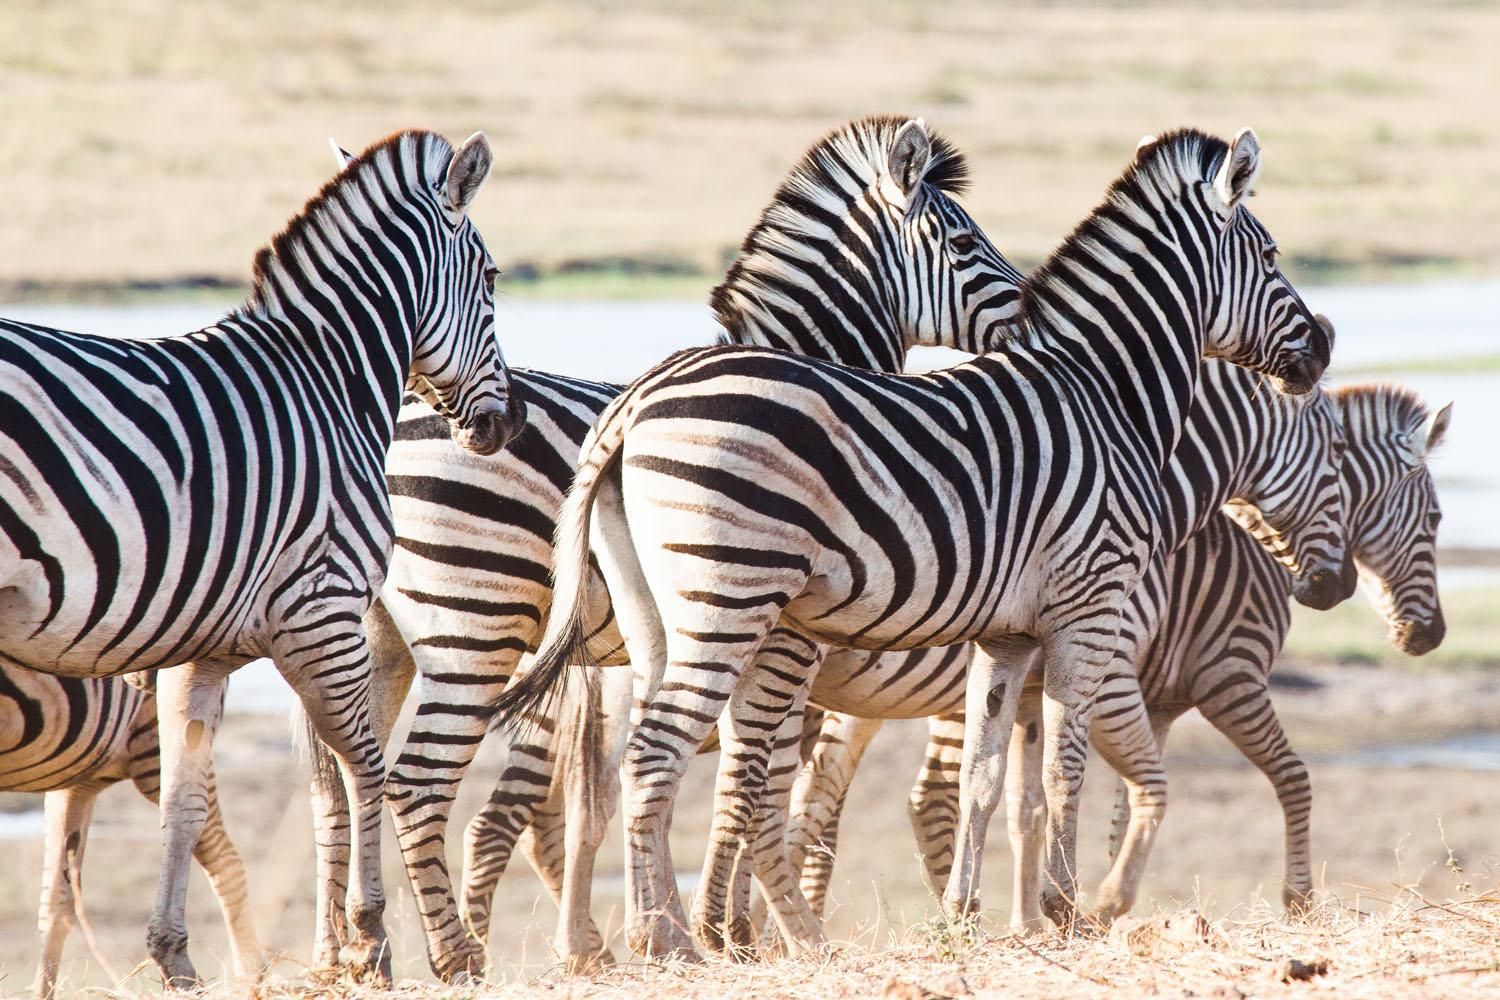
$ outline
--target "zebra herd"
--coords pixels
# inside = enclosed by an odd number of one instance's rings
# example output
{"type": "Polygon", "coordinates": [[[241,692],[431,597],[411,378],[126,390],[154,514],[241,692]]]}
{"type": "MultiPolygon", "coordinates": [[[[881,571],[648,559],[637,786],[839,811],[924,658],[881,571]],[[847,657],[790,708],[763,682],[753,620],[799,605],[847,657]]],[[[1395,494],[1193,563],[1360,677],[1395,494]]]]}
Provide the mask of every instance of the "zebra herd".
{"type": "Polygon", "coordinates": [[[317,963],[390,982],[378,848],[382,803],[390,806],[436,975],[448,981],[483,975],[493,889],[519,842],[560,905],[557,954],[576,969],[609,957],[588,909],[594,854],[618,805],[627,829],[627,945],[652,958],[754,948],[760,934],[750,878],[788,949],[817,948],[844,792],[882,719],[931,718],[928,755],[909,802],[923,867],[950,915],[975,911],[987,824],[1005,794],[1015,863],[1014,926],[1077,921],[1077,798],[1090,745],[1120,774],[1111,866],[1088,916],[1107,921],[1131,908],[1167,800],[1161,745],[1173,720],[1196,707],[1271,778],[1286,815],[1286,906],[1308,903],[1310,785],[1268,699],[1267,676],[1289,629],[1289,599],[1331,608],[1364,580],[1401,650],[1419,656],[1443,640],[1434,555],[1439,509],[1426,463],[1450,417],[1392,385],[1320,388],[1335,335],[1279,270],[1277,243],[1248,209],[1262,159],[1253,131],[1227,142],[1190,129],[1146,138],[1095,209],[1030,276],[1017,272],[955,200],[969,182],[965,158],[919,119],[872,117],[845,124],[812,147],[778,189],[712,297],[720,345],[674,354],[626,388],[505,367],[494,324],[494,265],[467,212],[492,162],[482,133],[455,149],[433,133],[402,132],[341,163],[339,172],[256,258],[252,297],[213,327],[180,337],[125,342],[0,320],[0,789],[48,792],[39,993],[53,992],[95,794],[124,777],[162,805],[165,856],[147,946],[170,986],[195,984],[184,915],[188,857],[205,866],[224,909],[239,972],[266,962],[247,915],[244,867],[223,829],[210,758],[230,672],[268,655],[300,698],[316,753],[317,963]],[[691,919],[682,907],[666,833],[687,762],[716,744],[720,755],[713,828],[691,919]],[[447,824],[459,781],[492,728],[509,743],[500,782],[467,831],[460,899],[447,869],[447,824]],[[951,346],[978,356],[944,371],[902,375],[910,347],[951,346]],[[388,773],[385,747],[415,677],[420,706],[388,773]]]}

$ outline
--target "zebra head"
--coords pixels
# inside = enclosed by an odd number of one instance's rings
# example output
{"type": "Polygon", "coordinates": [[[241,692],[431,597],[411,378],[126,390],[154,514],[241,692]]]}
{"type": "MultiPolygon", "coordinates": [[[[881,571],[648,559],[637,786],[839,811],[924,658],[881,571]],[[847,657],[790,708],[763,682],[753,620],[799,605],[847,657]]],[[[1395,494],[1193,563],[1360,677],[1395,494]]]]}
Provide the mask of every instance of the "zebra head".
{"type": "Polygon", "coordinates": [[[1341,477],[1348,508],[1348,539],[1364,590],[1386,620],[1391,645],[1414,657],[1430,651],[1442,643],[1446,630],[1439,597],[1436,558],[1436,539],[1441,513],[1427,459],[1442,440],[1451,418],[1451,402],[1431,414],[1414,393],[1389,385],[1350,386],[1332,391],[1351,441],[1341,477]]]}
{"type": "Polygon", "coordinates": [[[1346,509],[1340,474],[1348,442],[1335,405],[1325,392],[1315,391],[1299,398],[1285,397],[1272,403],[1289,411],[1284,433],[1277,436],[1274,458],[1252,478],[1254,489],[1225,507],[1227,512],[1293,575],[1293,596],[1300,603],[1323,611],[1351,597],[1357,586],[1357,574],[1346,540],[1346,509]]]}
{"type": "Polygon", "coordinates": [[[900,271],[888,285],[896,295],[902,330],[909,343],[950,347],[978,354],[998,349],[1009,336],[1020,311],[1020,287],[1024,278],[987,239],[986,234],[954,198],[967,184],[967,165],[954,148],[941,137],[929,134],[921,118],[907,121],[893,136],[884,176],[876,189],[894,232],[892,268],[900,271]]]}
{"type": "Polygon", "coordinates": [[[500,450],[525,424],[525,406],[515,395],[494,329],[494,283],[498,271],[467,211],[490,170],[493,155],[484,133],[476,132],[438,168],[440,176],[428,178],[439,212],[433,239],[433,265],[418,295],[418,313],[407,387],[450,421],[453,439],[466,449],[484,455],[500,450]]]}
{"type": "Polygon", "coordinates": [[[1260,144],[1253,130],[1243,128],[1211,168],[1213,178],[1202,183],[1201,193],[1210,210],[1211,232],[1203,235],[1214,243],[1207,283],[1207,354],[1266,374],[1279,391],[1291,394],[1308,393],[1318,382],[1331,357],[1326,334],[1279,267],[1277,243],[1243,203],[1252,194],[1261,164],[1260,144]]]}
{"type": "Polygon", "coordinates": [[[953,197],[967,185],[967,165],[962,153],[918,119],[874,115],[843,125],[814,145],[790,173],[744,241],[724,281],[714,291],[710,301],[728,342],[774,347],[874,370],[901,371],[908,348],[918,344],[951,347],[975,353],[998,349],[1019,313],[1021,276],[953,197]]]}

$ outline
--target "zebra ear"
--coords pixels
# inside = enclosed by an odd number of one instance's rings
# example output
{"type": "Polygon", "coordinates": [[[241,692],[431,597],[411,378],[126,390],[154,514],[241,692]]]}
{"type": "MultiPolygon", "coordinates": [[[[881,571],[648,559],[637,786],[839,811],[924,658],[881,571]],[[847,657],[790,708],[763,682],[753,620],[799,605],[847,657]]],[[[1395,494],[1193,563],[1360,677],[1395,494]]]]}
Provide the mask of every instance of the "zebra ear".
{"type": "Polygon", "coordinates": [[[1242,128],[1236,135],[1229,152],[1213,183],[1226,208],[1232,209],[1247,195],[1253,193],[1254,185],[1259,173],[1261,148],[1257,137],[1251,128],[1242,128]]]}
{"type": "Polygon", "coordinates": [[[1320,313],[1315,314],[1315,319],[1322,330],[1327,341],[1329,351],[1331,352],[1334,347],[1336,334],[1334,324],[1324,315],[1320,313]]]}
{"type": "Polygon", "coordinates": [[[1433,452],[1441,442],[1448,428],[1451,416],[1452,402],[1449,402],[1429,417],[1422,428],[1414,437],[1414,450],[1424,459],[1433,452]]]}
{"type": "Polygon", "coordinates": [[[488,175],[492,164],[493,154],[484,132],[476,132],[465,141],[450,162],[444,187],[445,206],[456,218],[464,215],[478,190],[488,175]]]}
{"type": "Polygon", "coordinates": [[[1156,143],[1157,137],[1153,134],[1147,134],[1141,138],[1137,145],[1135,153],[1135,159],[1139,163],[1147,150],[1156,143]]]}
{"type": "Polygon", "coordinates": [[[931,142],[921,118],[909,121],[898,131],[888,159],[888,169],[893,179],[906,195],[911,195],[924,176],[931,161],[931,142]]]}
{"type": "Polygon", "coordinates": [[[339,170],[343,171],[354,158],[352,154],[340,147],[331,136],[328,140],[329,145],[336,159],[339,170]]]}

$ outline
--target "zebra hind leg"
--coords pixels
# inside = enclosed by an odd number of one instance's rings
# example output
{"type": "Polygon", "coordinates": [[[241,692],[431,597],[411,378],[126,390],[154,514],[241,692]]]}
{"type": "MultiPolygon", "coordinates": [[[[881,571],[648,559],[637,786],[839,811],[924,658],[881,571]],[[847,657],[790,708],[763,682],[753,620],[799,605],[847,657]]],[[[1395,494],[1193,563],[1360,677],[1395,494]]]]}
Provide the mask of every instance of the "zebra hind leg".
{"type": "Polygon", "coordinates": [[[193,853],[210,812],[208,789],[211,778],[212,743],[222,717],[226,672],[198,663],[189,663],[157,674],[157,698],[161,755],[161,807],[164,850],[156,900],[147,931],[148,950],[156,962],[169,989],[189,989],[198,985],[198,975],[187,954],[188,937],[185,914],[188,876],[193,853]]]}
{"type": "Polygon", "coordinates": [[[929,891],[939,898],[943,894],[953,867],[953,851],[960,810],[959,780],[964,748],[964,717],[962,711],[930,721],[927,751],[908,799],[908,816],[917,845],[929,891]]]}
{"type": "Polygon", "coordinates": [[[1011,929],[1030,933],[1040,929],[1043,921],[1040,896],[1045,835],[1046,811],[1042,771],[1041,718],[1041,690],[1030,678],[1023,691],[1017,718],[1012,730],[1010,757],[1006,786],[1008,829],[1013,858],[1013,880],[1011,929]]]}
{"type": "Polygon", "coordinates": [[[80,868],[83,859],[93,807],[100,788],[91,782],[47,792],[44,798],[45,823],[44,862],[41,899],[38,914],[41,951],[34,991],[39,1000],[51,1000],[55,993],[64,943],[76,921],[82,906],[82,899],[75,897],[75,885],[81,886],[80,868]]]}
{"type": "Polygon", "coordinates": [[[1104,680],[1096,705],[1090,734],[1093,746],[1122,780],[1112,827],[1113,864],[1096,895],[1094,914],[1105,925],[1129,912],[1136,901],[1154,839],[1167,809],[1167,783],[1153,720],[1146,707],[1134,666],[1127,663],[1104,680]]]}

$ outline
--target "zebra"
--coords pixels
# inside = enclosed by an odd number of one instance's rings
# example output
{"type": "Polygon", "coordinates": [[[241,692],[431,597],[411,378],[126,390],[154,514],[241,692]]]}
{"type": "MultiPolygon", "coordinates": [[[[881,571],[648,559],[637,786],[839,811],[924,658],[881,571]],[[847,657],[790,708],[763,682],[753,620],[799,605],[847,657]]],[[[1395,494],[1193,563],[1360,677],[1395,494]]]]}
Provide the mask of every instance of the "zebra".
{"type": "MultiPolygon", "coordinates": [[[[1094,686],[1113,644],[1121,606],[1144,570],[1162,521],[1159,478],[1185,420],[1202,356],[1220,356],[1267,373],[1274,387],[1297,394],[1312,390],[1328,361],[1327,337],[1277,266],[1275,241],[1243,205],[1261,164],[1259,140],[1246,128],[1230,143],[1187,129],[1145,142],[1096,210],[1023,285],[1022,315],[1005,351],[920,377],[874,374],[753,348],[719,347],[682,352],[650,371],[610,405],[588,436],[558,527],[555,603],[533,668],[501,696],[502,718],[513,724],[542,709],[586,651],[590,533],[632,663],[659,669],[663,680],[629,739],[627,940],[638,953],[693,956],[665,836],[679,775],[733,696],[741,725],[774,731],[796,708],[796,695],[739,699],[735,681],[778,621],[814,641],[859,648],[900,649],[979,640],[982,654],[970,672],[959,868],[944,894],[951,910],[972,903],[983,821],[994,808],[1020,685],[997,661],[1036,637],[1045,645],[1048,724],[1053,869],[1072,871],[1072,802],[1094,686]]],[[[787,940],[814,944],[821,931],[798,893],[771,900],[787,940]]],[[[799,692],[815,661],[786,658],[785,690],[799,692]]]]}
{"type": "MultiPolygon", "coordinates": [[[[160,757],[153,672],[98,678],[61,677],[0,664],[0,782],[0,792],[44,792],[45,825],[42,888],[38,920],[42,951],[33,992],[42,999],[55,994],[64,943],[82,909],[81,871],[95,799],[106,788],[127,778],[153,804],[160,799],[160,757]]],[[[228,928],[236,973],[245,977],[266,964],[250,918],[243,862],[223,826],[211,773],[203,831],[192,853],[210,879],[228,928]]]]}
{"type": "MultiPolygon", "coordinates": [[[[1182,435],[1161,478],[1165,511],[1158,552],[1174,552],[1231,500],[1255,506],[1262,512],[1263,542],[1295,576],[1299,601],[1323,609],[1349,597],[1355,585],[1353,565],[1346,557],[1338,472],[1346,443],[1333,405],[1320,390],[1297,398],[1261,391],[1258,375],[1223,361],[1205,361],[1182,435]]],[[[794,743],[782,749],[791,759],[772,766],[786,780],[762,806],[762,837],[772,849],[786,837],[790,870],[802,873],[803,894],[820,914],[837,816],[854,767],[881,719],[957,715],[957,741],[951,726],[929,743],[932,757],[961,748],[964,684],[971,657],[967,647],[937,647],[889,654],[843,649],[829,654],[811,680],[810,701],[827,713],[823,730],[808,748],[809,770],[792,793],[801,758],[794,743]],[[788,794],[797,797],[788,834],[785,801],[788,794]]],[[[944,886],[948,871],[928,861],[935,889],[944,886]]],[[[1318,316],[1331,345],[1333,328],[1318,316]]],[[[733,780],[721,767],[720,786],[733,780]]]]}
{"type": "MultiPolygon", "coordinates": [[[[396,528],[396,549],[381,597],[367,622],[376,661],[376,713],[384,739],[415,671],[421,674],[420,707],[386,785],[391,809],[424,926],[430,965],[446,981],[483,970],[489,897],[514,843],[548,793],[553,752],[545,739],[518,746],[484,816],[469,829],[492,861],[472,892],[466,876],[463,920],[454,902],[445,853],[446,825],[459,781],[483,738],[497,699],[526,649],[535,647],[549,605],[553,531],[585,433],[622,387],[531,371],[515,372],[516,396],[527,405],[528,428],[506,449],[504,461],[476,458],[453,446],[430,408],[417,402],[402,408],[387,468],[396,528]]],[[[876,370],[899,371],[911,346],[924,343],[980,352],[997,346],[1018,310],[1020,277],[955,199],[967,186],[968,166],[960,151],[921,120],[879,114],[847,123],[813,144],[781,184],[710,301],[726,342],[773,347],[876,370]]],[[[587,923],[586,884],[573,888],[562,918],[559,951],[566,956],[592,956],[600,944],[587,923]]],[[[622,663],[620,636],[606,614],[596,625],[595,655],[622,663]]],[[[334,870],[328,896],[338,898],[341,872],[334,870]]]]}
{"type": "MultiPolygon", "coordinates": [[[[1111,840],[1117,864],[1101,887],[1097,907],[1105,920],[1127,911],[1135,899],[1151,838],[1164,813],[1159,753],[1171,722],[1195,706],[1271,779],[1283,808],[1286,828],[1286,872],[1282,902],[1293,914],[1306,906],[1311,890],[1309,826],[1311,795],[1307,772],[1285,737],[1270,701],[1266,680],[1288,632],[1295,584],[1267,550],[1218,511],[1170,559],[1148,575],[1132,599],[1132,617],[1139,624],[1120,654],[1126,665],[1112,673],[1102,686],[1090,740],[1123,776],[1111,840]],[[1158,794],[1132,797],[1127,789],[1152,789],[1158,794]]],[[[1387,619],[1391,645],[1410,655],[1422,655],[1439,645],[1445,632],[1436,577],[1436,532],[1441,518],[1435,487],[1425,463],[1450,424],[1451,403],[1432,413],[1414,394],[1397,386],[1373,384],[1338,387],[1326,393],[1348,441],[1339,473],[1347,547],[1370,599],[1387,619]]],[[[788,840],[794,867],[802,857],[803,891],[821,907],[831,868],[838,818],[854,769],[881,722],[830,712],[798,784],[788,840]]],[[[951,867],[963,717],[956,698],[932,698],[928,753],[910,797],[911,819],[928,879],[942,886],[951,867]]],[[[1035,822],[1040,790],[1027,785],[1013,762],[1009,810],[1017,876],[1011,925],[1026,928],[1039,919],[1035,822]]],[[[1035,740],[1024,718],[1016,724],[1012,747],[1028,748],[1035,740]]],[[[927,689],[938,690],[952,681],[950,668],[926,672],[927,689]]]]}
{"type": "Polygon", "coordinates": [[[165,858],[147,943],[170,985],[195,983],[183,917],[188,859],[208,816],[207,779],[226,675],[250,660],[269,654],[298,695],[319,737],[334,754],[358,824],[348,944],[320,941],[317,959],[390,980],[378,855],[384,766],[368,718],[369,665],[360,621],[383,577],[393,535],[383,466],[404,384],[443,413],[459,446],[493,454],[519,429],[524,407],[514,399],[494,331],[492,286],[497,271],[467,214],[493,159],[487,139],[478,132],[457,149],[430,131],[393,134],[351,160],[256,257],[251,297],[212,327],[170,339],[125,341],[0,321],[0,614],[0,664],[67,676],[102,677],[169,667],[158,675],[165,858]]]}

